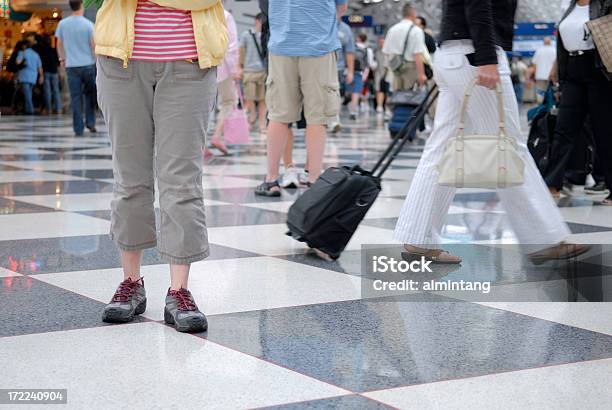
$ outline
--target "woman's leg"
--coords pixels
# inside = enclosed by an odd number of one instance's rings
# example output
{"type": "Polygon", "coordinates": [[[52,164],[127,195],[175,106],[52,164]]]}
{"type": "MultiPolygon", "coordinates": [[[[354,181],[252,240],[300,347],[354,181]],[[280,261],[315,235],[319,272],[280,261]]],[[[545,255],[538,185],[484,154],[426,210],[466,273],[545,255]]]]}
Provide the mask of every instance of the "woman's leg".
{"type": "MultiPolygon", "coordinates": [[[[166,261],[173,265],[187,265],[205,258],[209,253],[204,207],[202,179],[202,152],[209,114],[216,94],[215,69],[202,70],[195,64],[184,61],[165,63],[164,69],[155,89],[154,104],[156,165],[160,202],[160,233],[158,249],[166,261]]],[[[185,276],[187,268],[172,268],[172,273],[185,276]]]]}
{"type": "Polygon", "coordinates": [[[560,104],[552,147],[547,167],[544,172],[544,176],[546,183],[553,193],[557,195],[557,192],[562,189],[564,177],[568,164],[577,141],[581,134],[588,111],[588,98],[586,84],[582,84],[573,80],[568,80],[563,83],[562,88],[562,93],[563,97],[560,104]]]}
{"type": "MultiPolygon", "coordinates": [[[[519,151],[525,164],[524,177],[524,183],[520,186],[498,190],[498,194],[505,210],[512,228],[521,244],[528,244],[535,245],[534,250],[538,250],[558,244],[569,236],[570,232],[558,208],[552,199],[537,167],[526,145],[526,139],[521,131],[518,107],[513,94],[513,87],[508,66],[505,57],[500,55],[499,67],[503,92],[505,123],[507,134],[516,138],[519,146],[519,151]]],[[[499,130],[498,111],[494,93],[477,86],[472,99],[472,109],[468,109],[468,121],[478,132],[495,133],[499,130]]]]}
{"type": "Polygon", "coordinates": [[[222,141],[223,133],[223,121],[225,117],[231,113],[235,106],[237,97],[234,80],[229,78],[217,84],[218,90],[218,99],[220,107],[220,111],[219,113],[217,127],[212,139],[212,145],[224,151],[218,142],[222,141]]]}
{"type": "Polygon", "coordinates": [[[160,195],[160,235],[158,248],[161,255],[170,265],[171,286],[167,293],[164,317],[166,323],[174,325],[177,330],[187,332],[204,331],[207,327],[206,317],[198,308],[188,288],[188,280],[190,265],[207,257],[209,253],[204,202],[202,172],[202,154],[209,115],[217,92],[215,69],[200,69],[198,65],[185,61],[164,63],[164,68],[155,90],[153,117],[155,121],[156,174],[160,195]]]}
{"type": "MultiPolygon", "coordinates": [[[[595,143],[595,150],[597,157],[597,164],[600,168],[608,188],[612,188],[612,124],[610,117],[612,110],[612,82],[607,81],[599,72],[592,76],[593,80],[589,85],[589,110],[595,143]]],[[[607,205],[612,205],[612,192],[603,203],[607,205]]]]}
{"type": "Polygon", "coordinates": [[[132,61],[125,70],[121,60],[100,56],[98,60],[98,74],[97,79],[98,101],[108,127],[113,157],[113,172],[115,181],[111,206],[111,237],[117,244],[120,249],[124,278],[111,301],[104,309],[103,320],[111,322],[126,322],[132,320],[136,314],[143,313],[146,306],[146,298],[140,267],[142,250],[156,246],[156,235],[154,203],[153,145],[154,147],[152,114],[153,108],[153,92],[155,81],[151,63],[137,62],[132,61]]]}

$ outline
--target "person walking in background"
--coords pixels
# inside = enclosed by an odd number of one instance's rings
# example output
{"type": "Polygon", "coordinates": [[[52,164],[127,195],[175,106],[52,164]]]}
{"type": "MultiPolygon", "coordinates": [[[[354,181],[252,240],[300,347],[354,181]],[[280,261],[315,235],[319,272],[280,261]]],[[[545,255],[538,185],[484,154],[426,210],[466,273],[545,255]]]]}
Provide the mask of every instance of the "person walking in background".
{"type": "Polygon", "coordinates": [[[529,69],[521,57],[515,57],[511,65],[511,78],[513,85],[517,101],[519,106],[523,105],[524,98],[525,84],[527,80],[527,76],[529,69]]]}
{"type": "Polygon", "coordinates": [[[45,104],[45,113],[50,114],[54,113],[58,114],[62,114],[62,106],[60,90],[60,79],[58,71],[59,64],[59,60],[56,49],[51,46],[51,40],[50,36],[46,35],[41,38],[38,51],[41,58],[44,75],[43,92],[45,104]]]}
{"type": "Polygon", "coordinates": [[[60,64],[66,68],[70,92],[73,117],[73,128],[76,136],[82,136],[85,127],[95,134],[96,80],[95,57],[93,36],[94,26],[92,22],[84,17],[84,9],[82,0],[70,0],[69,4],[72,14],[60,21],[55,33],[60,64]],[[82,110],[85,105],[85,125],[83,123],[83,117],[82,110]]]}
{"type": "Polygon", "coordinates": [[[424,38],[426,47],[431,57],[433,58],[437,48],[435,40],[432,29],[428,28],[427,21],[424,17],[418,16],[416,20],[417,26],[423,30],[424,34],[424,38]]]}
{"type": "MultiPolygon", "coordinates": [[[[337,54],[337,60],[338,78],[340,86],[340,97],[341,103],[345,96],[352,94],[351,93],[348,86],[353,83],[354,74],[355,52],[355,40],[351,29],[349,25],[342,21],[341,16],[338,16],[338,37],[340,41],[341,48],[337,54]]],[[[330,126],[330,127],[335,134],[340,131],[342,126],[339,113],[336,119],[330,126]]]]}
{"type": "MultiPolygon", "coordinates": [[[[612,187],[612,122],[610,118],[612,111],[612,73],[606,72],[587,26],[586,22],[612,13],[612,0],[573,0],[559,24],[557,43],[557,55],[558,79],[560,83],[561,98],[549,164],[544,174],[552,196],[556,199],[560,198],[565,174],[575,146],[581,135],[584,124],[588,116],[592,126],[595,150],[607,187],[612,187]]],[[[601,204],[612,206],[612,192],[601,204]]]]}
{"type": "Polygon", "coordinates": [[[111,214],[111,237],[120,249],[124,278],[110,301],[103,310],[102,319],[107,322],[129,322],[145,311],[147,302],[141,270],[142,250],[157,246],[162,259],[169,264],[170,284],[165,297],[164,321],[182,332],[199,332],[207,329],[207,319],[199,309],[188,287],[190,264],[205,259],[209,254],[203,188],[203,151],[208,118],[214,103],[217,81],[215,67],[221,63],[228,44],[223,7],[218,0],[139,0],[135,1],[105,1],[97,16],[95,33],[98,73],[97,79],[99,103],[107,124],[112,149],[114,184],[111,214]],[[159,236],[156,229],[155,186],[159,187],[159,236]],[[130,40],[128,33],[136,33],[130,40]]]}
{"type": "Polygon", "coordinates": [[[364,85],[372,70],[377,69],[377,63],[374,58],[374,53],[372,49],[367,46],[367,34],[361,33],[357,36],[356,47],[355,45],[354,73],[353,84],[351,85],[352,91],[350,116],[351,120],[356,120],[361,101],[363,100],[363,95],[364,85]]]}
{"type": "Polygon", "coordinates": [[[439,248],[444,222],[455,193],[455,188],[438,184],[438,165],[448,140],[457,136],[460,119],[461,102],[465,97],[466,87],[474,81],[478,86],[472,90],[472,99],[465,113],[465,134],[478,133],[485,135],[495,135],[500,128],[497,97],[494,91],[499,84],[502,88],[506,135],[515,137],[524,165],[524,183],[519,186],[497,190],[512,227],[520,244],[531,244],[530,256],[540,260],[569,258],[588,251],[587,246],[562,243],[571,234],[559,210],[550,196],[537,167],[526,146],[526,140],[521,131],[519,113],[510,76],[510,68],[505,51],[511,51],[517,0],[460,0],[451,2],[444,9],[442,20],[441,46],[437,52],[435,80],[439,88],[439,96],[433,131],[426,144],[395,229],[395,238],[404,244],[407,258],[425,258],[434,262],[459,264],[461,258],[439,248]]]}
{"type": "Polygon", "coordinates": [[[532,69],[534,73],[536,89],[536,96],[538,104],[542,102],[551,77],[552,70],[557,57],[557,51],[555,46],[553,46],[550,38],[546,37],[543,42],[543,45],[537,48],[532,60],[533,65],[532,69]]]}
{"type": "MultiPolygon", "coordinates": [[[[224,119],[231,114],[236,106],[238,99],[238,92],[236,87],[236,83],[239,79],[239,50],[237,29],[234,17],[226,10],[224,10],[228,37],[229,38],[228,47],[223,61],[217,68],[217,104],[219,107],[219,114],[217,118],[217,125],[211,140],[211,145],[226,155],[229,151],[223,140],[224,124],[224,119]]],[[[205,150],[205,156],[211,156],[210,151],[205,150]]]]}
{"type": "Polygon", "coordinates": [[[422,29],[415,24],[417,17],[416,9],[410,3],[406,3],[402,9],[402,20],[390,28],[385,39],[383,51],[387,57],[388,62],[395,56],[400,56],[404,61],[402,72],[393,72],[393,90],[398,91],[412,88],[416,82],[421,86],[426,83],[427,77],[425,73],[424,60],[424,54],[426,50],[425,37],[422,29]]]}
{"type": "Polygon", "coordinates": [[[255,191],[255,195],[272,196],[280,196],[279,177],[279,163],[288,139],[288,124],[299,121],[303,107],[307,125],[306,131],[308,182],[313,184],[321,173],[325,143],[326,126],[335,120],[339,110],[339,87],[337,71],[336,50],[341,48],[337,32],[337,18],[347,10],[347,0],[320,0],[314,8],[310,0],[270,0],[269,5],[270,40],[269,45],[269,69],[267,82],[266,101],[269,111],[269,117],[267,153],[268,168],[265,180],[255,191]]]}
{"type": "Polygon", "coordinates": [[[238,72],[238,77],[242,79],[244,91],[244,98],[249,117],[249,121],[252,125],[259,119],[259,129],[260,133],[265,133],[266,129],[266,117],[265,92],[266,70],[266,57],[263,51],[263,47],[261,37],[263,14],[261,13],[255,17],[255,30],[250,30],[243,32],[240,38],[240,68],[238,72]]]}
{"type": "Polygon", "coordinates": [[[31,47],[31,43],[27,40],[22,42],[22,49],[18,53],[16,61],[17,65],[23,64],[23,67],[18,71],[17,76],[18,83],[24,97],[25,113],[31,116],[34,112],[34,108],[32,96],[33,94],[33,87],[37,84],[43,84],[44,80],[44,76],[41,59],[38,54],[31,47]]]}
{"type": "Polygon", "coordinates": [[[382,116],[385,111],[385,102],[390,90],[389,84],[387,80],[388,69],[385,60],[385,55],[383,51],[385,38],[380,36],[377,41],[377,47],[374,58],[377,62],[376,68],[374,71],[374,84],[376,95],[376,109],[377,115],[382,116]]]}

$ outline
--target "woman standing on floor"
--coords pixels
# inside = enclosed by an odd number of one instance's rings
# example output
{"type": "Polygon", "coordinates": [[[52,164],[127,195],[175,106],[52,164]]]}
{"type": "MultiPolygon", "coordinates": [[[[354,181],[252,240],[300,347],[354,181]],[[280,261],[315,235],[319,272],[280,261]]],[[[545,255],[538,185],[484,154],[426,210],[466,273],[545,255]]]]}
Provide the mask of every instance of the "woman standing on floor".
{"type": "MultiPolygon", "coordinates": [[[[221,151],[224,155],[228,154],[228,150],[225,144],[222,140],[224,128],[224,119],[231,114],[236,105],[238,97],[237,90],[237,79],[239,68],[239,49],[237,29],[234,18],[231,13],[225,10],[225,16],[229,41],[228,47],[223,62],[219,66],[217,70],[217,84],[218,90],[217,103],[220,109],[217,121],[217,125],[214,133],[211,139],[211,145],[221,151]]],[[[212,153],[206,149],[205,155],[209,157],[212,153]]]]}
{"type": "MultiPolygon", "coordinates": [[[[562,93],[552,150],[549,160],[549,165],[545,172],[546,181],[554,198],[559,198],[566,170],[574,148],[582,133],[584,122],[589,118],[591,122],[595,144],[595,152],[602,167],[602,172],[607,186],[612,188],[612,122],[610,118],[612,111],[612,73],[606,73],[586,23],[612,13],[612,0],[573,0],[570,6],[561,20],[557,42],[557,57],[558,77],[562,93]]],[[[612,191],[602,203],[604,205],[612,205],[612,191]]]]}
{"type": "Polygon", "coordinates": [[[455,193],[455,188],[439,185],[437,165],[448,140],[457,136],[461,105],[468,85],[475,79],[480,87],[475,87],[466,115],[466,133],[473,132],[495,134],[499,127],[496,96],[492,91],[500,82],[502,87],[506,132],[517,139],[520,153],[525,164],[524,185],[497,190],[513,228],[521,244],[540,244],[531,255],[546,259],[567,258],[587,251],[587,247],[563,243],[570,232],[548,191],[530,154],[520,130],[519,113],[511,79],[509,63],[504,50],[511,50],[517,0],[444,0],[443,7],[441,46],[436,54],[435,79],[440,91],[433,132],[427,142],[395,230],[395,238],[403,243],[409,257],[425,257],[436,262],[449,263],[461,263],[461,258],[437,248],[444,222],[455,193]]]}
{"type": "Polygon", "coordinates": [[[216,66],[222,62],[227,45],[224,11],[220,0],[106,0],[97,15],[95,35],[98,74],[97,78],[98,100],[108,127],[113,156],[114,190],[111,218],[111,236],[120,248],[124,277],[112,299],[103,312],[103,320],[109,322],[127,322],[145,311],[146,305],[144,283],[140,273],[142,250],[157,245],[161,255],[170,265],[171,283],[167,293],[164,319],[179,331],[204,331],[207,327],[206,317],[199,311],[188,289],[189,264],[206,258],[209,252],[203,200],[202,171],[202,155],[208,118],[216,93],[216,66]],[[159,189],[160,213],[160,234],[157,238],[154,204],[154,179],[156,175],[159,189]]]}

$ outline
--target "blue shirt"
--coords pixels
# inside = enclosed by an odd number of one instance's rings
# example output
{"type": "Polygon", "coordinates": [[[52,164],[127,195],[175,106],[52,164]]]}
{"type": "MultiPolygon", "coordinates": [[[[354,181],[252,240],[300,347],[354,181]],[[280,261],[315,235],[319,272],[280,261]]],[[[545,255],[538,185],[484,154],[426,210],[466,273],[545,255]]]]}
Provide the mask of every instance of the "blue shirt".
{"type": "Polygon", "coordinates": [[[66,62],[65,60],[66,67],[78,67],[89,66],[95,64],[94,55],[92,48],[92,42],[94,26],[92,22],[83,16],[70,16],[61,20],[56,30],[55,36],[63,41],[66,62]]]}
{"type": "Polygon", "coordinates": [[[350,26],[342,21],[340,21],[338,28],[338,35],[342,49],[338,54],[337,67],[338,71],[343,71],[346,67],[346,54],[355,54],[355,42],[353,34],[350,26]]]}
{"type": "Polygon", "coordinates": [[[347,0],[269,0],[269,11],[270,37],[268,48],[270,53],[282,56],[315,57],[322,56],[336,50],[341,47],[337,32],[336,5],[346,4],[347,0]]]}
{"type": "Polygon", "coordinates": [[[38,77],[38,70],[42,68],[42,64],[41,60],[39,56],[35,51],[28,47],[27,49],[19,52],[17,56],[17,61],[25,61],[25,67],[18,72],[18,81],[21,83],[25,83],[36,84],[38,77]]]}

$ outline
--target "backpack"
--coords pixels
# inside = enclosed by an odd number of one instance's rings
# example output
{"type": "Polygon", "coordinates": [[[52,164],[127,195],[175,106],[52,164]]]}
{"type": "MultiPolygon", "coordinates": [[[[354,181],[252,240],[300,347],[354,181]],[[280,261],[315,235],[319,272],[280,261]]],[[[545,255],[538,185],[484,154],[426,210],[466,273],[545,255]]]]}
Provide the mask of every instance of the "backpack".
{"type": "Polygon", "coordinates": [[[367,68],[369,67],[368,60],[368,51],[369,49],[367,47],[362,49],[362,48],[357,46],[355,49],[355,57],[354,70],[355,72],[359,72],[363,71],[367,68]]]}
{"type": "Polygon", "coordinates": [[[25,59],[19,64],[17,64],[17,56],[19,52],[19,50],[15,49],[11,55],[7,63],[7,71],[8,71],[12,73],[16,73],[25,67],[26,63],[25,64],[25,59]]]}

